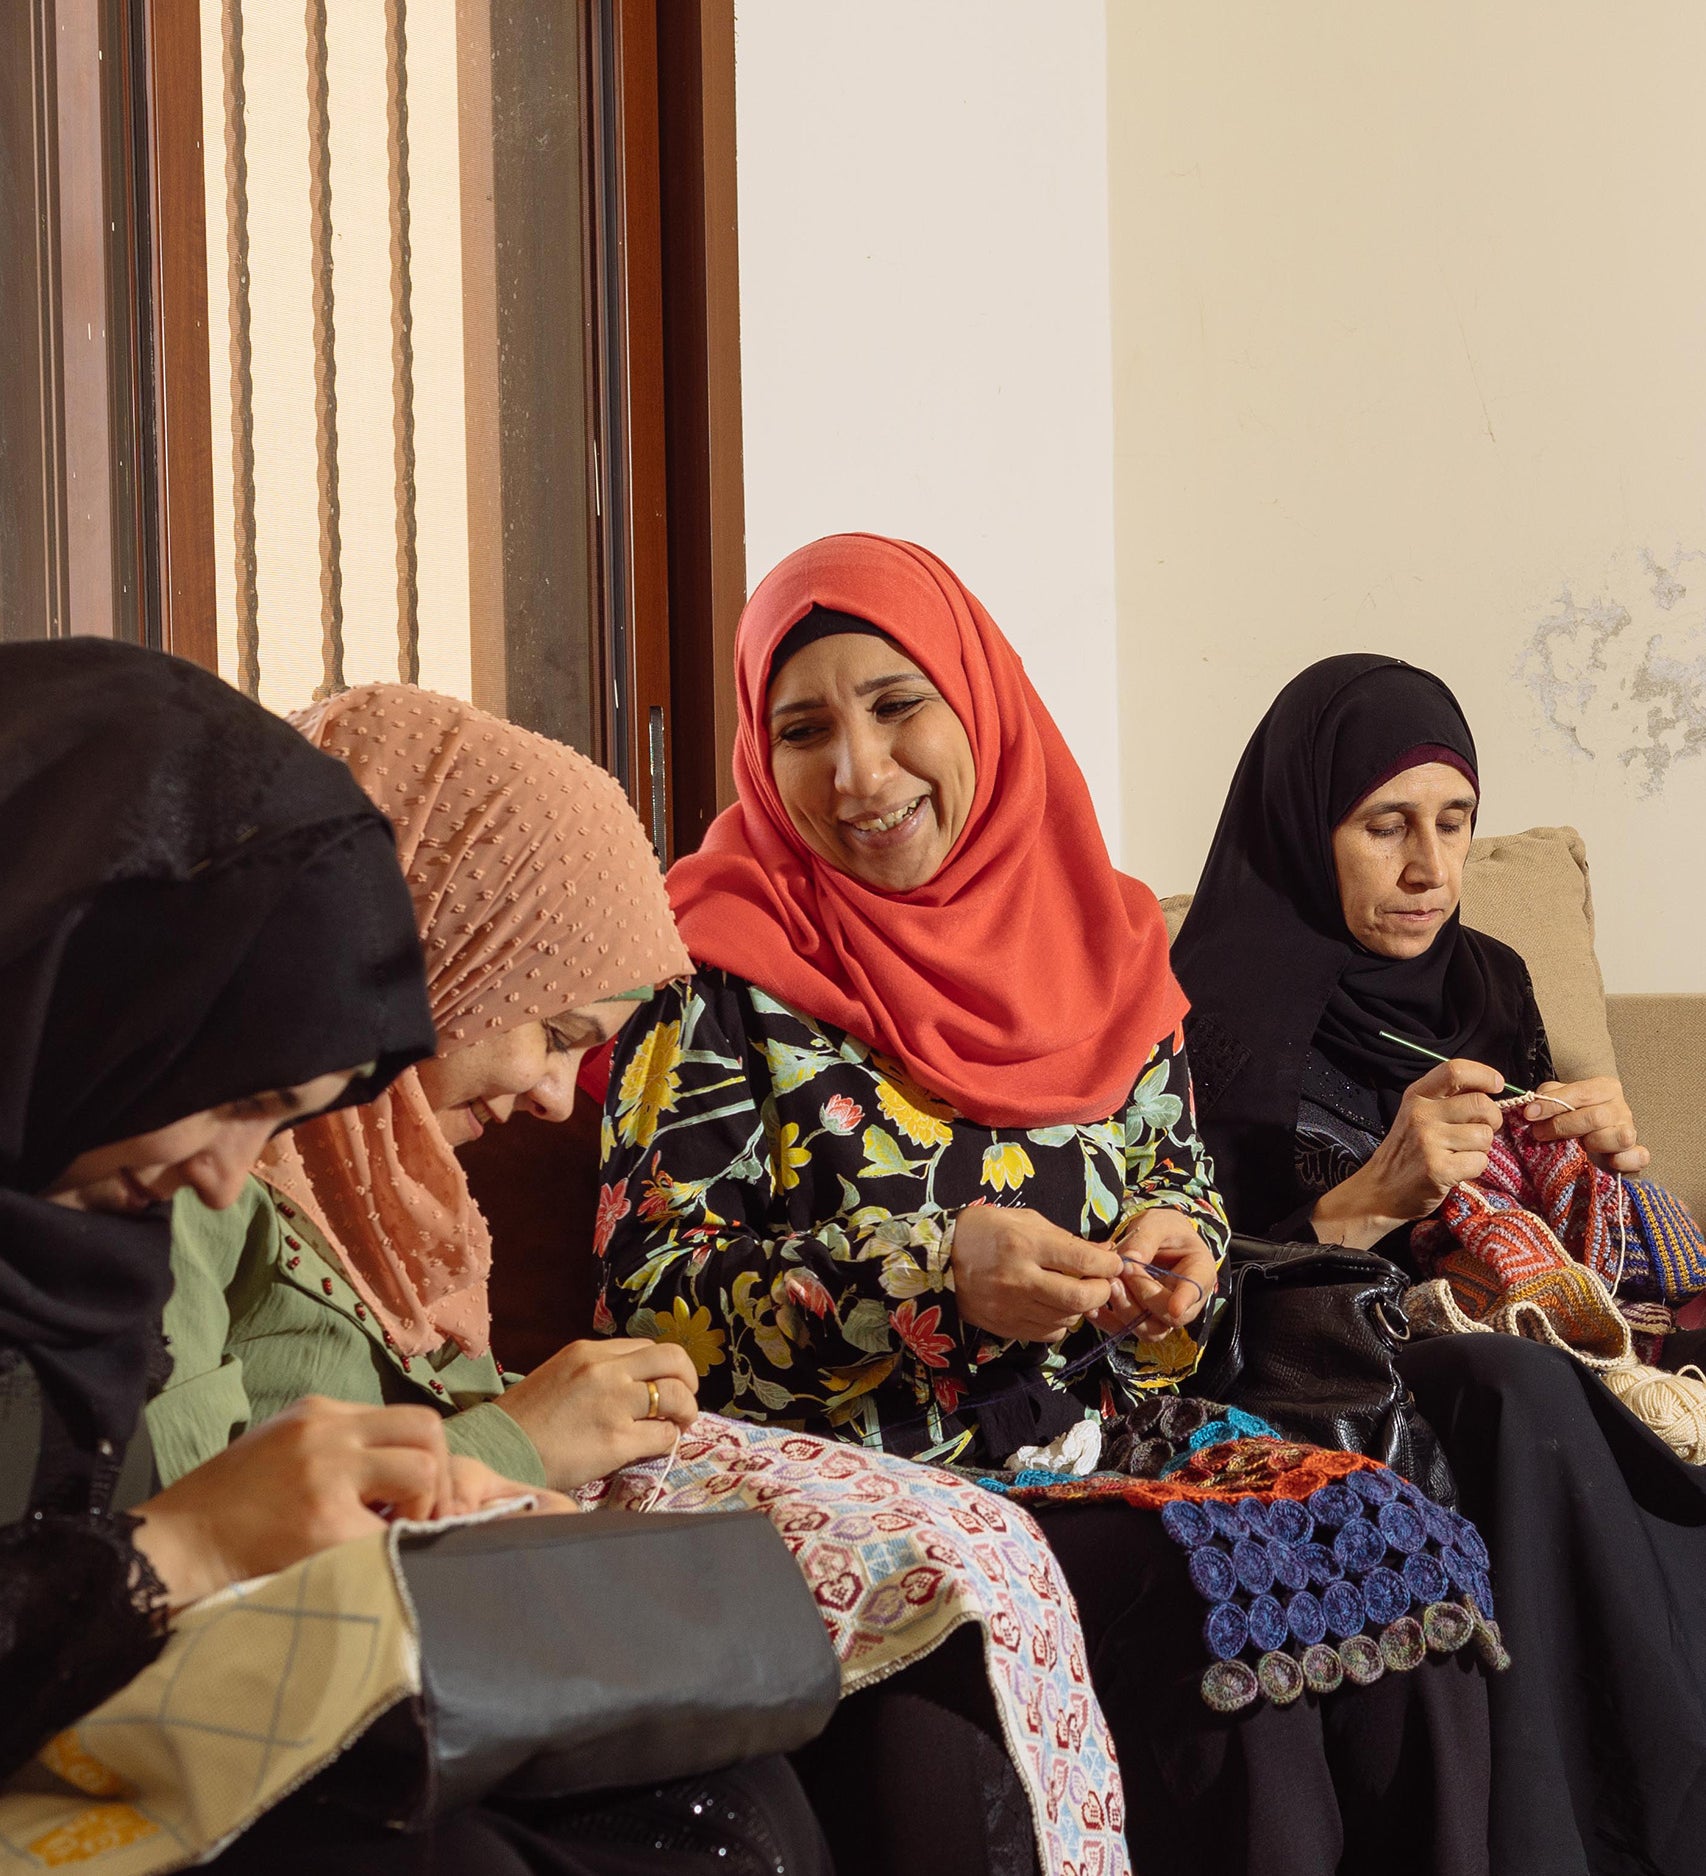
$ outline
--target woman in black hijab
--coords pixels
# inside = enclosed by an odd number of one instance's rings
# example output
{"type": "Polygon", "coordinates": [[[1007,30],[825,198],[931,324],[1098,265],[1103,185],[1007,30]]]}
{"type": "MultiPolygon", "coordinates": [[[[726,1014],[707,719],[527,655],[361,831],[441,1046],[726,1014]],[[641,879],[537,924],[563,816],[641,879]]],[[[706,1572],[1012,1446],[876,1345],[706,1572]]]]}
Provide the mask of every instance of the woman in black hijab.
{"type": "MultiPolygon", "coordinates": [[[[342,765],[211,675],[159,654],[90,639],[0,646],[0,1308],[0,1542],[0,1777],[132,1679],[161,1651],[171,1610],[240,1578],[272,1571],[380,1525],[380,1509],[420,1518],[469,1509],[523,1489],[450,1452],[432,1410],[304,1401],[152,1497],[140,1408],[170,1368],[159,1325],[170,1284],[170,1195],[186,1184],[213,1207],[230,1204],[267,1139],[283,1125],[370,1097],[435,1048],[415,919],[388,822],[342,765]]],[[[242,1838],[216,1866],[249,1872],[293,1867],[310,1851],[324,1870],[435,1867],[513,1872],[819,1871],[822,1840],[786,1767],[764,1760],[704,1782],[523,1819],[468,1812],[414,1843],[316,1808],[312,1785],[242,1838]]]]}
{"type": "MultiPolygon", "coordinates": [[[[1457,904],[1479,797],[1475,744],[1453,696],[1438,679],[1390,658],[1359,654],[1322,660],[1285,687],[1243,754],[1172,962],[1194,1005],[1186,1024],[1205,1139],[1235,1228],[1258,1236],[1361,1244],[1407,1264],[1409,1227],[1486,1166],[1506,1082],[1561,1098],[1527,1108],[1539,1137],[1575,1137],[1605,1167],[1638,1172],[1648,1160],[1615,1079],[1558,1084],[1526,968],[1514,950],[1462,925],[1457,904]],[[1449,1059],[1432,1069],[1396,1035],[1449,1059]]],[[[1512,1670],[1489,1683],[1493,1726],[1492,1867],[1515,1876],[1637,1871],[1698,1876],[1706,1846],[1706,1471],[1684,1464],[1587,1370],[1560,1352],[1512,1336],[1459,1335],[1416,1344],[1399,1357],[1403,1376],[1448,1453],[1466,1511],[1487,1535],[1512,1670]]]]}

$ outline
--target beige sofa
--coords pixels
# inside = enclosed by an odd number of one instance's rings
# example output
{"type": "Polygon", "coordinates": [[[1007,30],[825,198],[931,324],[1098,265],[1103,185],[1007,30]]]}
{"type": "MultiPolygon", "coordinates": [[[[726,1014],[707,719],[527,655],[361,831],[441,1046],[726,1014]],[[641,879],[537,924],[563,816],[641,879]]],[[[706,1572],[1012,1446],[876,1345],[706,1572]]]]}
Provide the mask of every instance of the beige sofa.
{"type": "MultiPolygon", "coordinates": [[[[1581,836],[1572,828],[1535,828],[1519,834],[1476,839],[1464,874],[1464,921],[1512,945],[1528,963],[1560,1076],[1566,1080],[1613,1072],[1620,1076],[1653,1162],[1649,1176],[1673,1189],[1698,1217],[1706,1218],[1706,1137],[1698,1123],[1701,1095],[1706,1089],[1706,994],[1606,995],[1594,947],[1594,917],[1588,862],[1581,836]]],[[[1188,894],[1163,900],[1170,933],[1176,933],[1191,900],[1188,894]]]]}

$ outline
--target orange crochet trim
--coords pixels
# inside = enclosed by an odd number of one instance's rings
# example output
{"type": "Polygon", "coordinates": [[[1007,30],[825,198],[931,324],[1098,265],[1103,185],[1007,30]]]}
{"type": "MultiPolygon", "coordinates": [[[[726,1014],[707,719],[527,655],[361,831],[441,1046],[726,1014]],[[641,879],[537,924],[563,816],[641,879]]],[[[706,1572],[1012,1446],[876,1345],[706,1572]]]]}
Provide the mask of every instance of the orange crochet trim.
{"type": "Polygon", "coordinates": [[[1140,1479],[1106,1472],[1046,1485],[1015,1487],[1008,1495],[1021,1503],[1052,1502],[1113,1498],[1153,1509],[1181,1500],[1260,1498],[1303,1500],[1320,1487],[1360,1469],[1378,1469],[1378,1463],[1363,1454],[1324,1449],[1285,1440],[1245,1438],[1203,1448],[1164,1479],[1140,1479]]]}

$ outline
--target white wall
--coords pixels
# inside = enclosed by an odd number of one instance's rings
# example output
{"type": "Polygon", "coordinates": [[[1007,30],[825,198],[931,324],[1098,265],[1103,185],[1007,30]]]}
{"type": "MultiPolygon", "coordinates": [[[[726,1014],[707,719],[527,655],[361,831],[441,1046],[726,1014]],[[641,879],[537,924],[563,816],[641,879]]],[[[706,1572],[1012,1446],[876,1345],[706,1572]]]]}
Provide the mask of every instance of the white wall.
{"type": "Polygon", "coordinates": [[[1282,683],[1311,659],[1342,649],[1385,649],[1437,670],[1460,694],[1482,750],[1485,831],[1572,822],[1587,837],[1607,985],[1618,991],[1706,990],[1702,856],[1706,803],[1706,187],[1697,98],[1706,63],[1706,11],[1696,1],[1528,0],[1289,0],[1285,6],[1110,0],[1110,139],[1117,522],[1128,860],[1163,892],[1192,886],[1243,739],[1282,683]]]}
{"type": "Polygon", "coordinates": [[[743,400],[749,585],[792,549],[826,532],[862,529],[910,537],[945,557],[1007,632],[1085,769],[1111,849],[1119,853],[1120,767],[1115,652],[1106,128],[1106,31],[1101,0],[737,0],[737,84],[743,400]]]}

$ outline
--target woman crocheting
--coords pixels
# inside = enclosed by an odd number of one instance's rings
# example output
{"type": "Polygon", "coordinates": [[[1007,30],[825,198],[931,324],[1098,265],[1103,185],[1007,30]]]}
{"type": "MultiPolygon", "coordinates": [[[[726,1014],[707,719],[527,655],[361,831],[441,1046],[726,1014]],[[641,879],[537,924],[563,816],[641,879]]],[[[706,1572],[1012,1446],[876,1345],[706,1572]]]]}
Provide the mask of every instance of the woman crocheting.
{"type": "MultiPolygon", "coordinates": [[[[1107,1427],[1193,1370],[1228,1229],[1194,1120],[1177,989],[1154,896],[1110,866],[1082,777],[1015,655],[981,605],[939,559],[907,543],[850,534],[813,543],[773,570],[750,600],[737,635],[739,799],[669,882],[696,976],[663,992],[618,1043],[607,1100],[601,1226],[608,1328],[677,1341],[694,1356],[702,1396],[733,1413],[811,1427],[889,1450],[999,1465],[1017,1448],[1107,1427]]],[[[1227,1721],[1202,1707],[1202,1607],[1154,1513],[1123,1502],[1038,1511],[1078,1597],[1128,1790],[1133,1861],[1148,1870],[1484,1869],[1484,1695],[1466,1660],[1439,1661],[1335,1696],[1227,1721]]]]}
{"type": "MultiPolygon", "coordinates": [[[[1480,796],[1475,744],[1455,699],[1438,678],[1389,658],[1358,654],[1318,662],[1282,691],[1245,750],[1173,960],[1194,1005],[1187,1021],[1202,1120],[1235,1226],[1258,1235],[1370,1246],[1429,1277],[1452,1231],[1474,1240],[1467,1194],[1486,1178],[1496,1143],[1520,1132],[1524,1151],[1557,1162],[1578,1142],[1580,1218],[1594,1167],[1633,1175],[1648,1162],[1616,1079],[1559,1083],[1524,962],[1509,948],[1461,923],[1457,905],[1480,796]]],[[[1493,1857],[1499,1871],[1696,1871],[1706,1833],[1706,1473],[1683,1463],[1567,1353],[1510,1335],[1458,1333],[1413,1345],[1398,1366],[1446,1448],[1467,1510],[1487,1532],[1514,1669],[1493,1681],[1493,1857]]],[[[1492,1266],[1462,1264],[1483,1304],[1492,1266]]],[[[1558,1271],[1581,1295],[1597,1286],[1577,1268],[1558,1271]]],[[[1619,1328],[1605,1285],[1596,1287],[1600,1315],[1619,1328]]],[[[1530,1283],[1525,1307],[1541,1309],[1541,1282],[1530,1283]]]]}
{"type": "MultiPolygon", "coordinates": [[[[387,1516],[437,1517],[516,1497],[518,1486],[448,1449],[437,1416],[419,1409],[305,1401],[148,1497],[146,1443],[133,1438],[144,1399],[172,1364],[159,1324],[171,1281],[168,1198],[184,1190],[212,1208],[231,1203],[261,1149],[279,1130],[377,1094],[434,1046],[414,922],[389,827],[344,769],[213,676],[159,654],[94,639],[0,647],[0,811],[8,831],[0,888],[0,1450],[9,1497],[0,1539],[0,1774],[7,1778],[5,1838],[19,1862],[44,1867],[138,1844],[136,1867],[175,1867],[171,1828],[120,1802],[94,1807],[53,1832],[40,1823],[43,1792],[129,1795],[100,1762],[75,1743],[49,1760],[73,1782],[59,1787],[40,1763],[9,1782],[31,1754],[151,1667],[185,1604],[382,1530],[387,1516]]],[[[256,1823],[211,1865],[232,1873],[314,1868],[594,1876],[731,1868],[622,1845],[595,1804],[534,1805],[525,1819],[466,1809],[412,1838],[314,1807],[312,1786],[256,1823]]],[[[761,1780],[752,1848],[809,1876],[827,1868],[816,1827],[784,1763],[773,1761],[726,1776],[761,1780]]],[[[291,1728],[312,1738],[327,1718],[299,1708],[291,1728]]]]}
{"type": "Polygon", "coordinates": [[[845,1770],[857,1800],[826,1818],[842,1875],[935,1871],[1125,1869],[1118,1781],[1065,1584],[1023,1513],[967,1485],[890,1460],[698,1417],[695,1366],[682,1346],[649,1338],[571,1344],[525,1378],[501,1373],[490,1350],[490,1236],[452,1148],[520,1107],[549,1120],[568,1114],[580,1052],[649,1006],[642,999],[690,969],[649,842],[616,782],[578,753],[456,701],[396,685],[347,692],[304,719],[313,741],[342,759],[392,822],[418,916],[441,1052],[405,1074],[371,1107],[325,1116],[278,1141],[236,1203],[221,1213],[180,1198],[173,1258],[179,1284],[167,1314],[178,1371],[148,1412],[163,1472],[170,1477],[308,1390],[359,1402],[416,1401],[441,1411],[451,1448],[565,1489],[620,1475],[589,1493],[640,1510],[762,1508],[778,1524],[819,1595],[850,1693],[815,1752],[845,1770]],[[1024,1638],[1019,1655],[984,1640],[991,1631],[1024,1638]]]}

